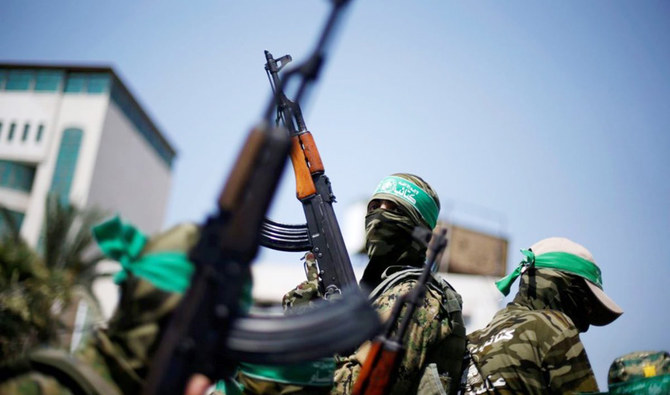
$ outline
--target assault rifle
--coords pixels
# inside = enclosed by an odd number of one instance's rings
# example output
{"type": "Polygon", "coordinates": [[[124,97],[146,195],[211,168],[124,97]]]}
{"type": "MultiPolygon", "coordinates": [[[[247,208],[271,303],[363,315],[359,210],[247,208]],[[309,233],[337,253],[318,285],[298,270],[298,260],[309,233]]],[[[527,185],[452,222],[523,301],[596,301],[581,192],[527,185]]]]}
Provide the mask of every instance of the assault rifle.
{"type": "MultiPolygon", "coordinates": [[[[261,236],[261,244],[272,249],[287,251],[304,251],[311,250],[316,257],[319,270],[319,285],[321,294],[327,299],[334,294],[339,294],[344,287],[356,284],[356,280],[347,250],[332,205],[335,201],[330,182],[324,171],[324,167],[312,134],[307,129],[298,100],[291,101],[284,92],[278,72],[292,60],[289,54],[275,60],[272,54],[266,50],[265,54],[266,60],[265,69],[277,101],[277,112],[276,125],[282,123],[288,129],[292,143],[290,155],[296,179],[296,196],[302,204],[306,220],[306,225],[291,225],[283,224],[267,219],[263,225],[261,236]]],[[[308,67],[320,67],[322,61],[316,60],[308,67]]],[[[307,73],[317,73],[314,69],[307,73]]]]}
{"type": "Polygon", "coordinates": [[[427,259],[417,283],[411,292],[399,298],[393,308],[391,316],[387,323],[384,334],[373,341],[370,350],[353,389],[353,395],[382,395],[388,393],[394,382],[400,362],[404,355],[404,338],[416,308],[424,298],[427,284],[434,264],[441,251],[446,247],[447,241],[445,227],[439,230],[431,236],[431,232],[423,228],[416,227],[413,234],[414,238],[428,244],[427,253],[427,259]],[[402,319],[397,327],[397,331],[393,333],[400,316],[402,309],[407,306],[402,319]]]}
{"type": "MultiPolygon", "coordinates": [[[[251,278],[250,265],[258,250],[261,226],[287,160],[290,147],[290,137],[283,127],[270,127],[270,120],[276,101],[274,96],[266,110],[264,120],[250,132],[219,197],[216,213],[208,217],[201,229],[199,240],[188,256],[196,268],[191,283],[175,312],[158,347],[143,390],[144,394],[182,393],[192,375],[199,372],[213,380],[231,378],[238,362],[273,364],[295,363],[328,356],[356,346],[376,333],[380,326],[377,315],[362,294],[353,290],[340,300],[295,317],[258,317],[246,316],[240,303],[244,288],[251,278]]],[[[315,52],[322,57],[323,46],[346,2],[336,1],[315,52]]],[[[304,91],[306,84],[314,80],[301,73],[293,73],[301,78],[299,92],[304,91]]]]}

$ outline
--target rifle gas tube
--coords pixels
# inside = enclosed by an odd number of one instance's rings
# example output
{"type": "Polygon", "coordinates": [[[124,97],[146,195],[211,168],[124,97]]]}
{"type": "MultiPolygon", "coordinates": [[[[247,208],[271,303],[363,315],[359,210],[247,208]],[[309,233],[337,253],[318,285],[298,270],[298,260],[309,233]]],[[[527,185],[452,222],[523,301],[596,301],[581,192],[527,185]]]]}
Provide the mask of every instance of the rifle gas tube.
{"type": "MultiPolygon", "coordinates": [[[[283,224],[267,219],[263,225],[261,236],[261,245],[271,248],[286,251],[312,251],[317,259],[319,270],[321,292],[327,298],[331,295],[340,293],[342,288],[357,283],[348,253],[332,205],[335,201],[330,182],[324,171],[324,166],[313,137],[307,129],[298,100],[289,100],[282,88],[283,85],[278,72],[292,60],[289,54],[275,60],[270,52],[265,51],[266,62],[265,68],[277,102],[277,112],[276,123],[285,125],[291,138],[291,150],[290,155],[296,179],[296,196],[302,204],[306,220],[306,225],[291,225],[283,224]]],[[[319,71],[310,69],[320,67],[321,62],[314,61],[298,69],[301,74],[314,75],[319,71]]]]}

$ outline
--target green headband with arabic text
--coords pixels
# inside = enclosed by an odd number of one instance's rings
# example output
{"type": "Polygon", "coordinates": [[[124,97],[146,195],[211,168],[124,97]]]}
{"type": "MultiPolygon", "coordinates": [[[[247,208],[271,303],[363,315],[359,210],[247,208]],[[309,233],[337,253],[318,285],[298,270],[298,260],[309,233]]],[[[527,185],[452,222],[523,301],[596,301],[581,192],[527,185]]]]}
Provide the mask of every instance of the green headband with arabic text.
{"type": "Polygon", "coordinates": [[[409,203],[415,209],[432,229],[436,226],[439,209],[434,199],[424,190],[409,180],[395,176],[388,176],[381,180],[374,193],[373,198],[378,194],[388,194],[399,198],[409,203]]]}
{"type": "Polygon", "coordinates": [[[511,286],[521,274],[523,269],[527,267],[547,268],[554,269],[577,275],[590,281],[602,289],[602,281],[601,272],[597,265],[590,261],[576,255],[565,252],[550,252],[542,254],[536,256],[532,250],[528,249],[521,250],[525,257],[513,272],[495,283],[497,288],[506,296],[509,293],[511,286]]]}

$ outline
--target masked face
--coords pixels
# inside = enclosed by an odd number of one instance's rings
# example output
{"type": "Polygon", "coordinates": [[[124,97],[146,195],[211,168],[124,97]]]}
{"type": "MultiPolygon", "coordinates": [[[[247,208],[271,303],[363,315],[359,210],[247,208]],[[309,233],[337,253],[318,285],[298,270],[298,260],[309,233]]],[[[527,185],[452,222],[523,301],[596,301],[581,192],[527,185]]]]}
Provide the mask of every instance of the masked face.
{"type": "Polygon", "coordinates": [[[400,210],[391,211],[380,208],[370,210],[366,216],[366,249],[370,260],[364,272],[361,283],[371,288],[375,287],[381,280],[381,276],[385,269],[393,265],[399,265],[419,267],[424,263],[426,248],[412,237],[412,232],[416,224],[400,210]]]}
{"type": "Polygon", "coordinates": [[[583,285],[584,280],[573,275],[572,286],[562,291],[568,307],[566,312],[570,317],[577,328],[581,332],[587,332],[590,326],[589,318],[592,312],[592,304],[590,292],[585,285],[583,285]]]}
{"type": "Polygon", "coordinates": [[[533,269],[522,277],[520,288],[513,302],[528,306],[535,310],[548,309],[558,310],[569,316],[577,329],[581,332],[586,332],[589,328],[590,317],[592,310],[592,303],[591,298],[582,278],[578,276],[556,270],[546,269],[537,270],[533,269]]]}

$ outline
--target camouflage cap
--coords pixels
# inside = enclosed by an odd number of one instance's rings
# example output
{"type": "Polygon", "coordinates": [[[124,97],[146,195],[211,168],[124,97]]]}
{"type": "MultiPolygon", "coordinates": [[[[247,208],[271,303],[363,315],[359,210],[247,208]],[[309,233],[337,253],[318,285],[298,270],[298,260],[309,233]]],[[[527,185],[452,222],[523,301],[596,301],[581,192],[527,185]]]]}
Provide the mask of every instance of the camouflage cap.
{"type": "Polygon", "coordinates": [[[378,199],[389,200],[397,204],[405,210],[416,225],[423,225],[431,229],[435,227],[440,208],[440,202],[437,194],[428,183],[418,176],[407,173],[395,173],[381,180],[374,192],[368,203],[373,200],[378,199]]]}
{"type": "Polygon", "coordinates": [[[608,377],[608,386],[611,394],[630,394],[634,393],[657,394],[666,394],[670,393],[670,354],[665,351],[643,351],[629,353],[615,359],[610,367],[608,377]]]}

